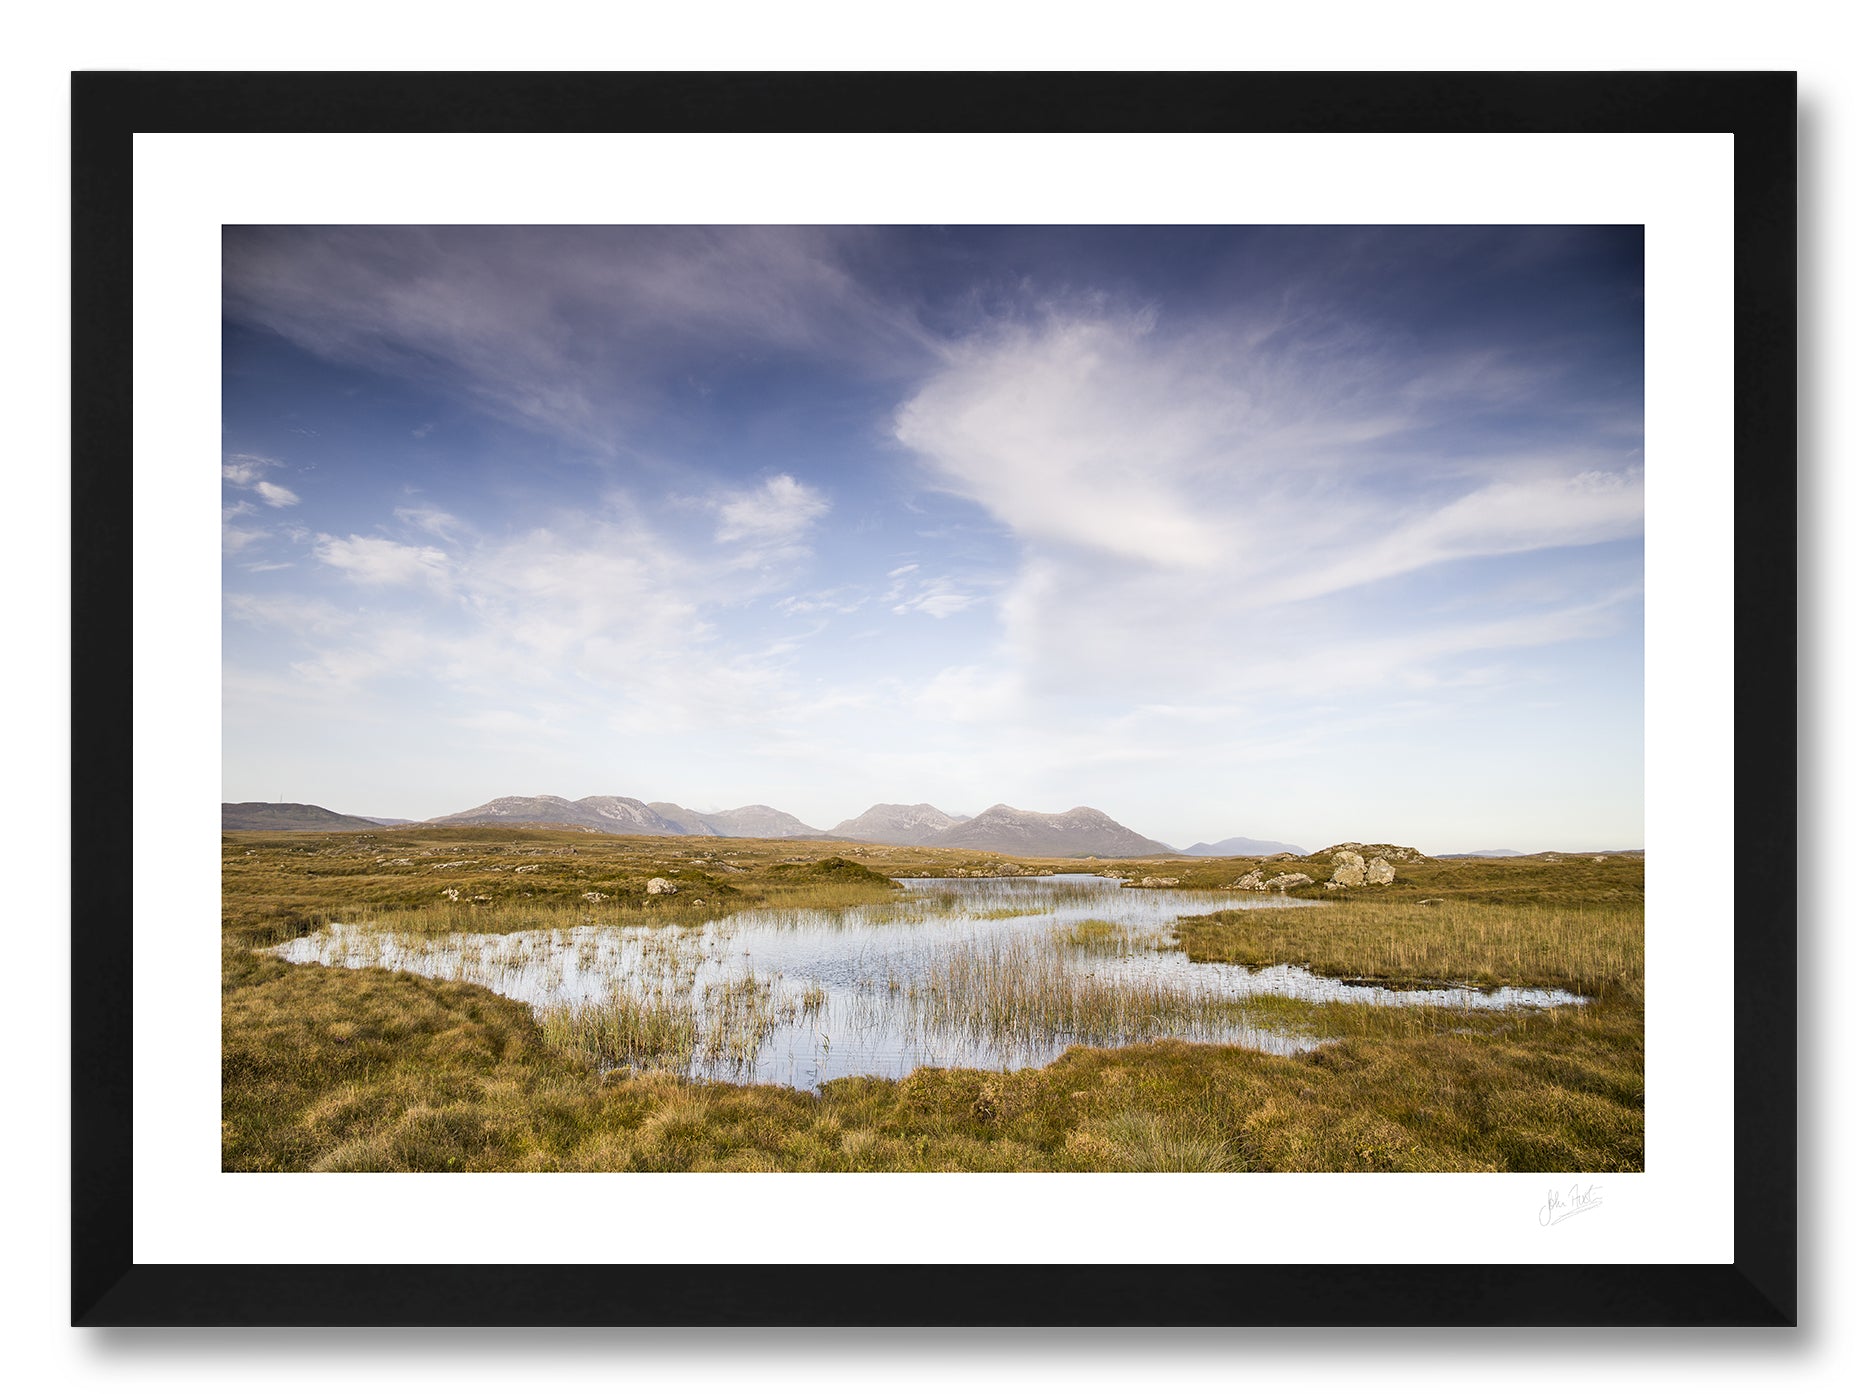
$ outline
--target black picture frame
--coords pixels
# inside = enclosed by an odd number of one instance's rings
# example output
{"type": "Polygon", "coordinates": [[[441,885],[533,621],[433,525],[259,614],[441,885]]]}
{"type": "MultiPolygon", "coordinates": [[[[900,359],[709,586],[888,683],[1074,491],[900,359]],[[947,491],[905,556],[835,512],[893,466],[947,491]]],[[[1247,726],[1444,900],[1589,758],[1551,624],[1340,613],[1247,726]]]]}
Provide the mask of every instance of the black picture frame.
{"type": "Polygon", "coordinates": [[[840,1269],[823,1323],[813,1281],[750,1265],[159,1265],[132,1261],[132,826],[81,811],[128,805],[132,749],[132,133],[139,132],[915,131],[928,113],[955,111],[975,130],[1099,132],[1733,132],[1735,442],[1736,471],[1736,861],[1772,869],[1794,864],[1796,840],[1796,82],[1792,72],[1430,73],[370,73],[79,72],[72,81],[74,807],[84,856],[72,881],[73,937],[83,956],[73,991],[72,1321],[79,1325],[1545,1325],[1793,1325],[1796,1321],[1796,886],[1783,874],[1741,879],[1735,898],[1734,1262],[1720,1265],[1299,1265],[1079,1266],[840,1269]]]}

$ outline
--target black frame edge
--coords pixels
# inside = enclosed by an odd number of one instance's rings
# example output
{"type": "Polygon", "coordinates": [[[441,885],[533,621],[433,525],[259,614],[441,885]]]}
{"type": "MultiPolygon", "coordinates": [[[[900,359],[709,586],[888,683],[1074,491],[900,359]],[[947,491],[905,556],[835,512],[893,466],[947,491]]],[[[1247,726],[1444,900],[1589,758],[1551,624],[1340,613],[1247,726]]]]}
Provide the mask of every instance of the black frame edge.
{"type": "MultiPolygon", "coordinates": [[[[951,101],[978,127],[1073,130],[1733,131],[1736,141],[1736,614],[1736,799],[1761,815],[1735,824],[1742,860],[1796,865],[1796,75],[1791,73],[656,73],[74,73],[72,88],[73,789],[131,794],[133,613],[131,602],[133,131],[912,130],[951,101]]],[[[1747,879],[1736,889],[1736,925],[1777,925],[1772,934],[1736,934],[1735,1261],[1730,1265],[1310,1265],[1039,1269],[1035,1303],[1019,1267],[941,1268],[911,1296],[911,1324],[1304,1325],[1389,1324],[1795,1325],[1797,1320],[1796,884],[1747,879]],[[1204,1298],[1180,1298],[1184,1274],[1213,1277],[1204,1298]]],[[[91,858],[72,877],[73,927],[83,931],[84,977],[73,974],[72,1322],[78,1325],[246,1325],[309,1324],[818,1324],[819,1310],[753,1266],[628,1268],[639,1288],[615,1297],[605,1266],[136,1265],[132,1262],[131,829],[127,821],[78,826],[91,858]],[[718,1292],[719,1271],[741,1280],[718,1292]]],[[[881,1267],[830,1310],[831,1325],[898,1325],[876,1296],[903,1270],[881,1267]]]]}

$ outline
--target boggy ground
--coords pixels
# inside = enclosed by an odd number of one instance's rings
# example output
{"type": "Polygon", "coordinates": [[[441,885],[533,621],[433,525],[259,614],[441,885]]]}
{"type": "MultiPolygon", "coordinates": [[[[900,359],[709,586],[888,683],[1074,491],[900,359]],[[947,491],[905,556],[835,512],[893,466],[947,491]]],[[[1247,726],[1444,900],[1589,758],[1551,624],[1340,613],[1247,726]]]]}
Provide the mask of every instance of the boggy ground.
{"type": "MultiPolygon", "coordinates": [[[[692,1083],[668,1074],[602,1073],[546,1042],[531,1010],[480,988],[397,973],[289,965],[251,950],[360,911],[423,928],[507,929],[561,923],[565,909],[617,911],[635,922],[725,914],[750,905],[849,904],[892,897],[885,875],[1100,869],[1179,877],[1182,885],[1229,885],[1256,860],[1022,861],[966,851],[713,839],[615,838],[550,830],[437,828],[330,834],[227,834],[224,843],[222,1163],[230,1170],[1637,1170],[1643,1165],[1642,858],[1404,863],[1393,885],[1316,894],[1345,903],[1318,910],[1234,912],[1185,920],[1180,945],[1196,958],[1252,963],[1305,962],[1319,971],[1394,983],[1445,981],[1572,987],[1591,1004],[1526,1014],[1251,1001],[1247,1010],[1272,1024],[1332,1040],[1298,1058],[1167,1041],[1112,1050],[1075,1048],[1043,1070],[921,1070],[905,1079],[834,1080],[815,1095],[775,1087],[692,1083]],[[645,894],[653,875],[679,883],[675,898],[645,894]]],[[[1280,863],[1325,874],[1325,860],[1280,863]]]]}

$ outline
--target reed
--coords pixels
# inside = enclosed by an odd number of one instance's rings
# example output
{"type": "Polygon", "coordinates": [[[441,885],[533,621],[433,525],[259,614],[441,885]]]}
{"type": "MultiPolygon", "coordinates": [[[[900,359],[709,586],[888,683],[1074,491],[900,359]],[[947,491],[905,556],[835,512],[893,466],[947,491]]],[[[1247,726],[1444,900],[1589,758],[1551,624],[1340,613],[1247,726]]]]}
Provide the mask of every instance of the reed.
{"type": "Polygon", "coordinates": [[[1233,1019],[1232,1004],[1205,992],[1138,980],[1117,980],[1080,971],[1050,944],[1031,941],[957,944],[934,962],[908,993],[918,1023],[934,1030],[969,1033],[995,1042],[1033,1044],[1064,1042],[1115,1044],[1186,1030],[1202,1030],[1233,1019]]]}
{"type": "Polygon", "coordinates": [[[697,1049],[698,1025],[695,1012],[686,1001],[620,992],[607,1001],[540,1008],[534,1012],[546,1044],[600,1069],[628,1066],[644,1069],[687,1070],[697,1049]]]}

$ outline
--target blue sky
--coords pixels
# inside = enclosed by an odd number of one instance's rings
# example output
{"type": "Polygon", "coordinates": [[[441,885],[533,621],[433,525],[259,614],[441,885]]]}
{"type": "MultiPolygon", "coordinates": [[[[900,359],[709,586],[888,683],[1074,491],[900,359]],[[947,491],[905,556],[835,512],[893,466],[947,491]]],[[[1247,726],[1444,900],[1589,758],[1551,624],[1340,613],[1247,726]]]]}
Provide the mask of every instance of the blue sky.
{"type": "Polygon", "coordinates": [[[621,794],[708,809],[765,801],[826,827],[878,801],[1060,809],[1084,803],[1175,845],[1242,834],[1319,845],[1354,838],[1448,850],[1642,845],[1642,236],[1637,228],[364,228],[227,228],[223,309],[224,798],[301,801],[378,816],[429,817],[510,793],[621,794]]]}

